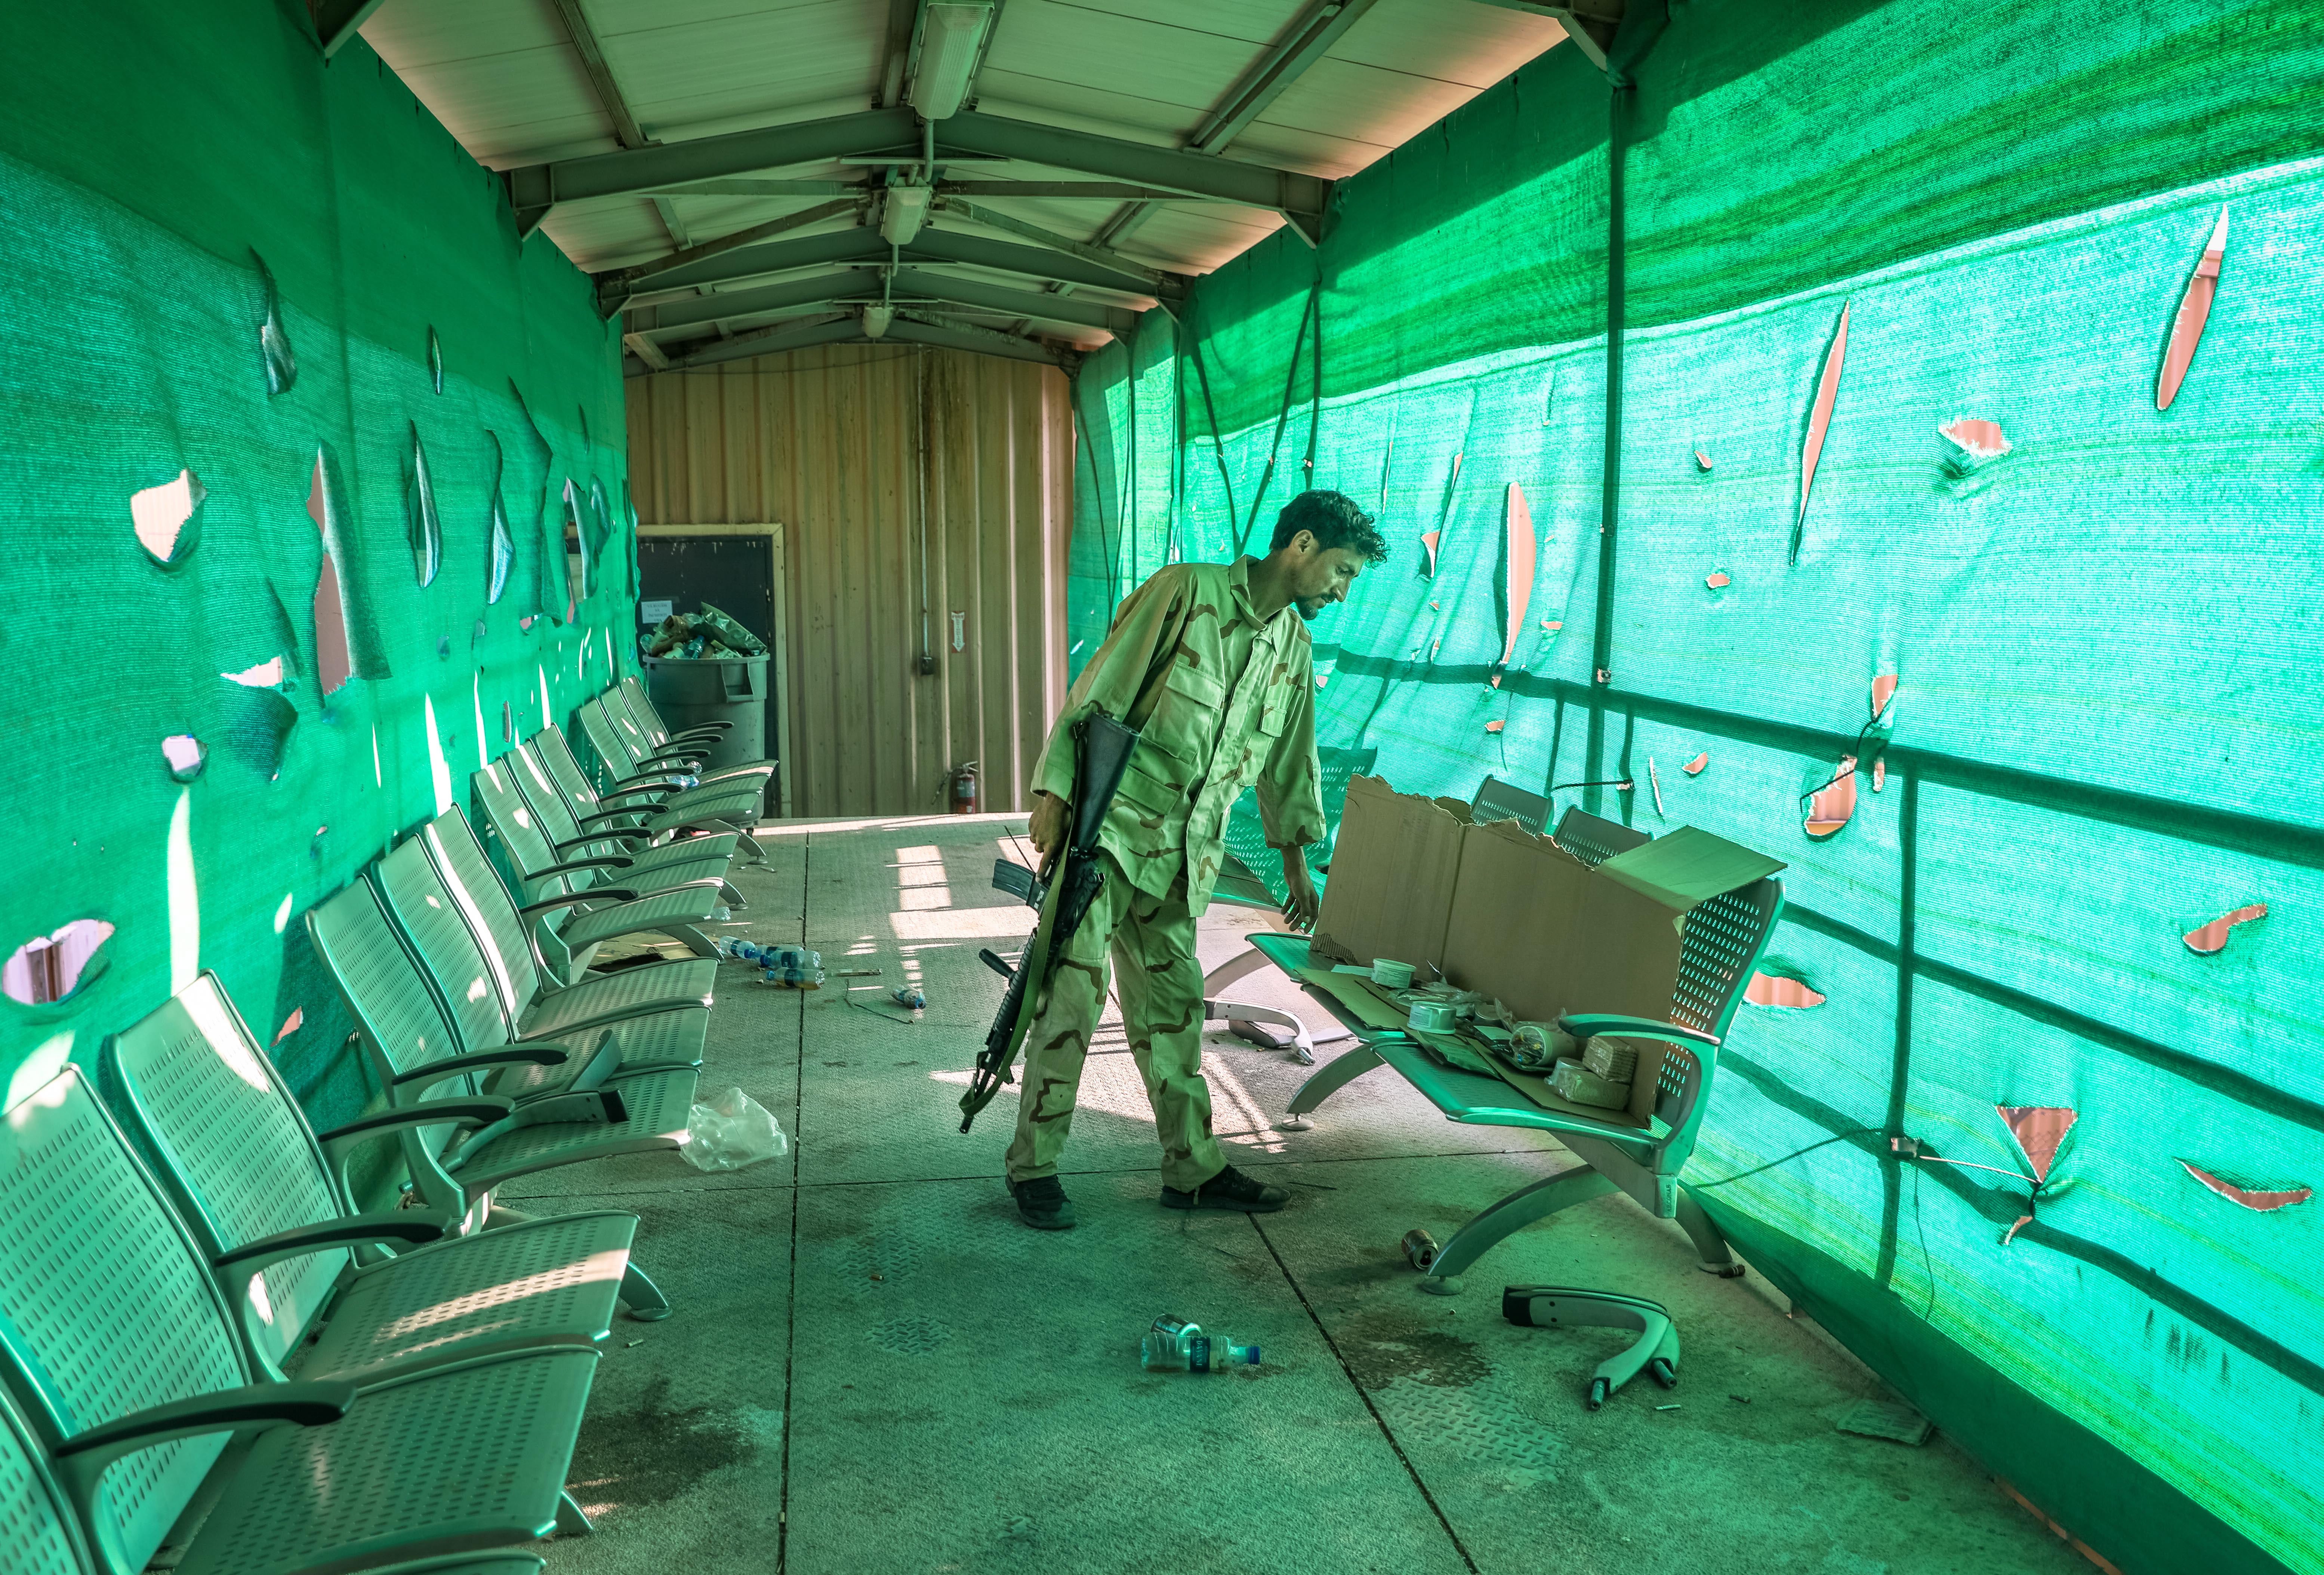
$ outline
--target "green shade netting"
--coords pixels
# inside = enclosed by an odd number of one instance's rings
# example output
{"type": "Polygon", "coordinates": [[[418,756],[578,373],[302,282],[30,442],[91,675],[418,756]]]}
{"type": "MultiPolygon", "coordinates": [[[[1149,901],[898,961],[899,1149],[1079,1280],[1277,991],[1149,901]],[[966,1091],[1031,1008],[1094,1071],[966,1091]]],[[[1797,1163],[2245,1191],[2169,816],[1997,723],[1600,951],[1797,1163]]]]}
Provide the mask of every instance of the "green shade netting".
{"type": "MultiPolygon", "coordinates": [[[[1111,579],[1093,562],[1075,593],[1121,595],[1154,565],[1123,544],[1167,532],[1179,557],[1222,560],[1258,538],[1307,475],[1379,512],[1396,555],[1315,625],[1322,746],[1362,752],[1401,790],[1468,797],[1487,773],[1657,832],[1692,823],[1786,859],[1787,915],[1762,971],[1810,987],[1821,1005],[1746,1007],[1719,1060],[1711,1111],[1685,1179],[1761,1265],[1995,1469],[2123,1570],[2324,1570],[2324,1299],[2305,1270],[2324,1248],[2324,1201],[2264,1205],[2324,1181],[2324,814],[2310,786],[2319,637],[2307,591],[2324,570],[2324,12],[2220,1],[2163,12],[2096,5],[1672,6],[1627,112],[1619,486],[1609,623],[1599,622],[1605,537],[1610,117],[1604,79],[1563,47],[1347,183],[1320,252],[1283,235],[1198,283],[1183,319],[1175,453],[1093,423],[1084,472],[1108,477],[1111,579]],[[2182,390],[2158,412],[2156,375],[2182,293],[2222,210],[2230,221],[2218,299],[2182,390]],[[1843,306],[1849,337],[1830,431],[1802,516],[1803,437],[1843,306]],[[2074,1113],[2040,1189],[1999,1106],[2074,1113]],[[1878,755],[1842,825],[1811,837],[1802,797],[1878,755]],[[1529,584],[1505,585],[1510,485],[1528,508],[1538,557],[1529,584]],[[1966,417],[1998,424],[2009,451],[1975,460],[1938,430],[1966,417]],[[2215,919],[2262,904],[2209,954],[2181,938],[2215,919]],[[1889,1135],[1916,1136],[1958,1165],[1899,1162],[1889,1135]],[[1867,729],[1880,677],[1898,682],[1884,727],[1867,729]],[[1418,538],[1442,532],[1433,579],[1418,538]]],[[[1126,411],[1132,363],[1122,353],[1084,368],[1083,408],[1126,411]]],[[[1247,803],[1230,841],[1272,876],[1247,803]]]]}
{"type": "Polygon", "coordinates": [[[201,968],[215,968],[255,1033],[273,1052],[319,1127],[348,1117],[376,1093],[345,1041],[350,1026],[300,918],[445,801],[467,804],[469,773],[604,686],[626,660],[632,587],[618,347],[584,279],[542,236],[520,244],[497,187],[357,41],[326,65],[300,6],[241,4],[14,8],[1,27],[12,78],[0,121],[0,244],[13,284],[3,312],[13,351],[0,366],[0,490],[9,514],[0,572],[14,820],[0,901],[0,950],[89,917],[115,927],[83,987],[56,1005],[0,1002],[0,1082],[20,1096],[68,1056],[93,1067],[104,1035],[134,1023],[201,968]],[[330,657],[314,610],[325,540],[309,509],[319,456],[331,490],[352,679],[326,695],[330,657]],[[205,495],[171,567],[140,547],[132,498],[191,471],[205,495]],[[568,623],[567,481],[590,576],[568,623]],[[198,739],[208,762],[192,782],[173,781],[161,745],[174,734],[198,739]],[[261,336],[272,304],[296,371],[273,393],[261,336]],[[432,516],[438,570],[423,588],[418,563],[432,516]],[[493,600],[496,505],[505,562],[493,600]]]}

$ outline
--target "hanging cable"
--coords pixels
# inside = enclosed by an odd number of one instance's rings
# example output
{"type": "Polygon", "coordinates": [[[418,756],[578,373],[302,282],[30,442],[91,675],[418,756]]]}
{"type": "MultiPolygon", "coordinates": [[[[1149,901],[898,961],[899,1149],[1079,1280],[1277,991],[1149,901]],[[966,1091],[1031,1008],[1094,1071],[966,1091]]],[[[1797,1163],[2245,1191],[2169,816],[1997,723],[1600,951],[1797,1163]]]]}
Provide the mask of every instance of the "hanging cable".
{"type": "Polygon", "coordinates": [[[1242,550],[1248,551],[1258,515],[1277,463],[1281,438],[1285,430],[1294,394],[1300,357],[1305,344],[1310,321],[1318,303],[1319,289],[1312,287],[1303,310],[1286,372],[1286,387],[1266,467],[1240,534],[1242,550]]]}
{"type": "Polygon", "coordinates": [[[1192,335],[1191,353],[1210,425],[1214,457],[1221,477],[1226,502],[1226,510],[1231,530],[1238,515],[1231,478],[1223,454],[1222,440],[1202,350],[1202,335],[1192,335]]]}

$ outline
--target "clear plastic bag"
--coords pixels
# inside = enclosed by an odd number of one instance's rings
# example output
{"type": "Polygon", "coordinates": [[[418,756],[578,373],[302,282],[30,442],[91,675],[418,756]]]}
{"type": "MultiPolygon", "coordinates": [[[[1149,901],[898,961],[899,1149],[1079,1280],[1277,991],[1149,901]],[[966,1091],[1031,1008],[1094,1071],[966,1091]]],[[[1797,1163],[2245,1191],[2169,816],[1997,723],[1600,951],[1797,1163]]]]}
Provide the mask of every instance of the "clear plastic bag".
{"type": "Polygon", "coordinates": [[[730,1088],[693,1107],[680,1151],[685,1159],[702,1172],[715,1172],[735,1170],[788,1153],[789,1143],[776,1116],[738,1088],[730,1088]]]}

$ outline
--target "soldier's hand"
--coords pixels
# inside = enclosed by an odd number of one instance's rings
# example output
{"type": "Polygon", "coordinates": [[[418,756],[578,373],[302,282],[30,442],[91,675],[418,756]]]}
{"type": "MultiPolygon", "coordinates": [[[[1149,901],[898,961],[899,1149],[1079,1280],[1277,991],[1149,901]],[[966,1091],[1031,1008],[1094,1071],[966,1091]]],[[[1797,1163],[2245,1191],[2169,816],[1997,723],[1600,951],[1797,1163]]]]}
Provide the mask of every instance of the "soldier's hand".
{"type": "Polygon", "coordinates": [[[1046,861],[1062,848],[1066,839],[1068,817],[1068,807],[1065,801],[1045,792],[1037,792],[1029,821],[1028,836],[1036,849],[1046,861]]]}
{"type": "Polygon", "coordinates": [[[1294,847],[1282,849],[1283,867],[1288,895],[1281,912],[1296,931],[1311,932],[1319,913],[1320,900],[1312,882],[1303,849],[1294,847]]]}

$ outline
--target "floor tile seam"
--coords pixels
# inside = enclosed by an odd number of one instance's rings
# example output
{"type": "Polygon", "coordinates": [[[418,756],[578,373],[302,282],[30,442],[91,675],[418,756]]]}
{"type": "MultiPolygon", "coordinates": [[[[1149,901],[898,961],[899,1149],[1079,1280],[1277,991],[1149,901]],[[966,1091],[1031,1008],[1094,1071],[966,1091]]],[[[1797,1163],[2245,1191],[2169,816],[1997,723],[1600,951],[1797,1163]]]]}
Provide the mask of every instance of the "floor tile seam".
{"type": "Polygon", "coordinates": [[[1246,1216],[1319,1336],[1323,1339],[1351,1389],[1372,1419],[1397,1460],[1445,1532],[1455,1551],[1471,1575],[1480,1575],[1478,1565],[1388,1422],[1357,1378],[1335,1339],[1269,1237],[1258,1215],[1246,1216]]]}

